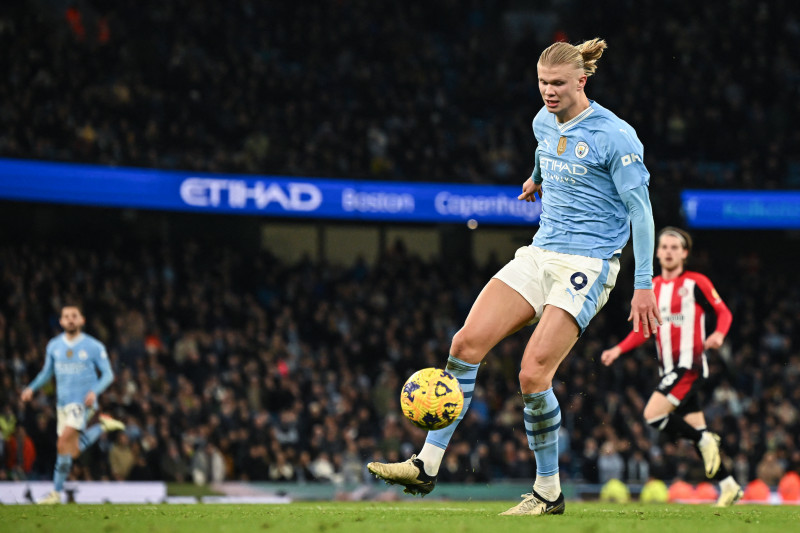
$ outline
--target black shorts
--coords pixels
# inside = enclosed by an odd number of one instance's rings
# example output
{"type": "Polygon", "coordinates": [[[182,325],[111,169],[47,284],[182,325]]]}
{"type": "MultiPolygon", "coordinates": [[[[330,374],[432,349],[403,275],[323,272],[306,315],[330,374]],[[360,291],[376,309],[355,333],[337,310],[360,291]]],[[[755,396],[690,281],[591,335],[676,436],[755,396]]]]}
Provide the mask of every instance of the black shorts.
{"type": "Polygon", "coordinates": [[[702,411],[700,403],[699,393],[703,386],[705,379],[700,371],[696,369],[676,368],[671,371],[663,375],[656,387],[656,390],[666,396],[669,402],[673,404],[676,408],[676,413],[681,414],[686,414],[694,412],[702,411]]]}

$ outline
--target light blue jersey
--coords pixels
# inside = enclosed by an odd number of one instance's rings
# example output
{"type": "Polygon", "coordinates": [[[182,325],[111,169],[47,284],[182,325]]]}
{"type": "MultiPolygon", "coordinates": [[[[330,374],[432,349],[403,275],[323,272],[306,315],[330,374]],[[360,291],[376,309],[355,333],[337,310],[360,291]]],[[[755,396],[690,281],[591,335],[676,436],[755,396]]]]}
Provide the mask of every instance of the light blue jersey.
{"type": "Polygon", "coordinates": [[[35,390],[46,384],[54,374],[56,381],[57,405],[61,407],[71,403],[82,403],[90,390],[99,395],[110,385],[114,378],[105,347],[101,342],[89,335],[82,333],[72,342],[68,341],[63,333],[49,341],[46,350],[45,366],[28,387],[35,390]]]}
{"type": "Polygon", "coordinates": [[[555,115],[542,108],[533,121],[534,134],[538,143],[537,155],[543,181],[542,211],[539,229],[532,244],[548,250],[603,259],[607,259],[620,252],[630,237],[630,217],[621,194],[641,186],[648,186],[650,176],[643,162],[643,146],[632,127],[605,108],[590,99],[590,106],[573,119],[563,124],[557,123],[555,115]]]}

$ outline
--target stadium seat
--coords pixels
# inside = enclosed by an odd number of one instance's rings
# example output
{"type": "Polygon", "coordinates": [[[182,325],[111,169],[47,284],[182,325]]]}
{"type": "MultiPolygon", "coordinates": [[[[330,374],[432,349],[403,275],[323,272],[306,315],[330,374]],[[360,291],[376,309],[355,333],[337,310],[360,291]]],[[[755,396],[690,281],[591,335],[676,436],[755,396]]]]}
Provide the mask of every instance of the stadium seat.
{"type": "Polygon", "coordinates": [[[601,488],[600,497],[600,501],[606,502],[625,503],[630,502],[630,492],[627,486],[622,481],[615,479],[611,479],[601,488]]]}
{"type": "Polygon", "coordinates": [[[748,502],[757,502],[761,503],[769,501],[770,495],[770,490],[767,484],[763,480],[757,479],[750,482],[746,487],[744,493],[743,501],[748,502]]]}
{"type": "Polygon", "coordinates": [[[794,471],[790,471],[785,474],[779,483],[778,488],[778,492],[783,502],[800,503],[800,475],[794,471]]]}
{"type": "Polygon", "coordinates": [[[705,502],[714,501],[718,498],[719,494],[715,486],[711,483],[706,481],[698,484],[695,490],[695,500],[699,502],[705,502]]]}
{"type": "Polygon", "coordinates": [[[695,500],[695,490],[693,486],[686,482],[681,480],[677,480],[669,488],[668,496],[670,502],[690,502],[695,500]]]}
{"type": "Polygon", "coordinates": [[[666,503],[669,498],[669,491],[666,485],[662,480],[656,479],[651,479],[644,485],[640,494],[640,502],[647,503],[666,503]]]}

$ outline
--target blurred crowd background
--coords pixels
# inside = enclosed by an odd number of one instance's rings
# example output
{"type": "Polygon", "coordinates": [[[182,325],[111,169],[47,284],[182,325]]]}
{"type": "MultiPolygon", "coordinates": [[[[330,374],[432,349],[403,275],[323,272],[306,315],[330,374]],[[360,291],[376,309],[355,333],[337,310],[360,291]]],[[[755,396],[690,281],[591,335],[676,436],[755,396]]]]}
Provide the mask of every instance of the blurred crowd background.
{"type": "Polygon", "coordinates": [[[0,10],[0,66],[7,75],[0,87],[0,154],[5,156],[209,171],[436,181],[516,183],[531,170],[532,118],[541,106],[535,64],[542,49],[558,38],[577,42],[600,35],[610,44],[586,93],[633,124],[645,146],[648,166],[661,172],[655,187],[777,188],[800,185],[800,133],[794,125],[800,78],[800,17],[789,0],[747,1],[696,4],[646,0],[635,2],[440,0],[384,3],[356,0],[322,2],[177,0],[35,0],[4,2],[0,10]]]}
{"type": "MultiPolygon", "coordinates": [[[[14,244],[0,248],[0,296],[6,304],[0,318],[1,423],[6,439],[3,478],[49,478],[55,457],[53,390],[43,389],[32,404],[22,405],[18,394],[41,368],[46,341],[57,333],[61,304],[80,300],[87,319],[86,331],[106,343],[118,379],[101,397],[102,409],[126,422],[125,432],[106,436],[79,459],[74,474],[79,479],[163,479],[169,481],[269,480],[309,480],[354,483],[366,482],[364,463],[376,459],[401,460],[418,450],[426,435],[401,417],[398,399],[402,382],[418,368],[443,365],[451,340],[484,283],[501,265],[425,261],[407,252],[401,241],[395,242],[372,267],[358,260],[346,266],[309,261],[287,264],[273,255],[212,243],[193,242],[161,247],[122,240],[117,246],[103,241],[94,246],[14,244]]],[[[704,393],[710,427],[721,434],[731,469],[742,482],[758,477],[773,486],[786,471],[800,469],[800,338],[800,295],[789,264],[782,269],[753,253],[736,251],[717,257],[700,247],[691,266],[707,273],[735,315],[725,349],[710,354],[711,378],[704,393]]],[[[599,353],[626,334],[630,283],[622,283],[558,372],[554,386],[562,406],[561,455],[562,477],[595,484],[614,478],[640,484],[649,478],[703,480],[702,465],[689,443],[664,443],[642,420],[643,405],[658,380],[654,346],[648,343],[607,369],[599,361],[599,353]]],[[[469,413],[455,434],[439,476],[441,481],[481,481],[531,478],[536,470],[524,431],[517,376],[521,354],[530,331],[526,329],[500,344],[485,360],[469,413]]]]}
{"type": "MultiPolygon", "coordinates": [[[[541,50],[555,39],[605,38],[610,44],[587,93],[633,125],[644,143],[657,226],[680,222],[678,194],[682,187],[784,189],[800,187],[800,134],[796,124],[800,77],[800,18],[788,0],[712,3],[542,1],[332,2],[19,0],[0,5],[0,156],[205,171],[380,179],[515,184],[530,174],[534,144],[530,122],[540,106],[535,64],[541,50]]],[[[398,390],[416,368],[443,365],[450,343],[481,287],[508,257],[482,263],[421,259],[392,242],[375,265],[356,258],[342,266],[309,259],[290,263],[257,248],[193,239],[143,241],[108,215],[117,239],[26,239],[26,225],[3,224],[0,246],[0,479],[49,479],[55,459],[55,410],[47,388],[25,407],[18,394],[41,368],[46,341],[58,332],[60,305],[79,300],[87,319],[86,331],[107,344],[118,379],[100,399],[103,409],[127,422],[126,432],[105,436],[77,461],[75,478],[186,481],[248,480],[362,482],[369,459],[401,460],[418,450],[425,436],[399,416],[398,390]]],[[[774,486],[786,470],[800,470],[800,296],[793,270],[775,249],[786,245],[778,233],[739,235],[701,234],[691,267],[708,274],[735,315],[726,347],[710,355],[713,378],[707,386],[708,415],[740,483],[757,477],[774,486]]],[[[662,443],[640,417],[657,375],[653,345],[646,345],[608,369],[599,364],[599,353],[625,336],[630,274],[624,272],[608,306],[593,322],[557,375],[555,386],[563,411],[561,438],[562,477],[593,483],[615,478],[639,484],[649,478],[702,480],[702,466],[688,443],[662,443]]],[[[497,346],[481,369],[471,409],[452,442],[439,478],[442,482],[530,478],[536,472],[522,426],[517,374],[527,330],[497,346]]]]}

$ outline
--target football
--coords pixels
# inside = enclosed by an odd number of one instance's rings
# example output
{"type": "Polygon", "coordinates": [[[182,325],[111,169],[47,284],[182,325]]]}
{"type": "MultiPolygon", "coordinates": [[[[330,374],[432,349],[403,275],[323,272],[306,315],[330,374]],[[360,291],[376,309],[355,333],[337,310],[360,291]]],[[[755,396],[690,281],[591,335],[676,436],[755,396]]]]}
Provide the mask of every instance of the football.
{"type": "Polygon", "coordinates": [[[441,429],[449,425],[457,419],[463,407],[464,399],[463,392],[457,379],[450,373],[445,370],[434,368],[427,368],[418,371],[408,378],[402,389],[400,401],[403,413],[410,421],[422,429],[431,430],[441,429]]]}

